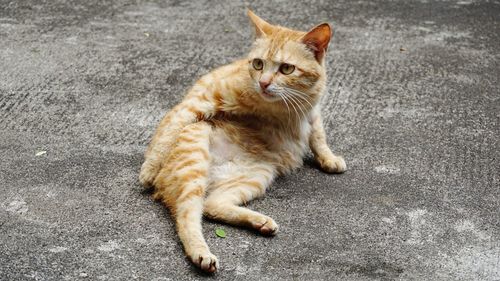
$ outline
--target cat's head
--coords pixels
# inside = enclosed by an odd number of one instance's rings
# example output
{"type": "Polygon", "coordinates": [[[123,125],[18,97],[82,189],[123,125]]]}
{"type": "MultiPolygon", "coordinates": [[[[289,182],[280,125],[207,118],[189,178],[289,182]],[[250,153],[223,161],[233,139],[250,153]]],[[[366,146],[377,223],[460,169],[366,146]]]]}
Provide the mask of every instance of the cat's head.
{"type": "Polygon", "coordinates": [[[280,26],[272,25],[255,15],[252,11],[248,10],[248,15],[255,28],[256,39],[248,57],[248,69],[253,83],[252,87],[266,102],[274,102],[279,101],[286,102],[288,106],[309,109],[317,102],[324,89],[326,81],[326,76],[324,60],[331,36],[331,29],[328,23],[324,23],[316,26],[308,32],[296,31],[280,26]]]}

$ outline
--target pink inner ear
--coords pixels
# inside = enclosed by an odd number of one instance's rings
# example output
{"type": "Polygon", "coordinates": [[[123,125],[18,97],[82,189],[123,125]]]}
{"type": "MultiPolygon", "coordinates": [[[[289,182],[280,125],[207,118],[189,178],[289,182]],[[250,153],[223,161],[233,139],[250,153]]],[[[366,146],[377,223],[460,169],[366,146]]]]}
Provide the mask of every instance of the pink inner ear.
{"type": "Polygon", "coordinates": [[[326,22],[317,26],[310,31],[302,38],[302,42],[308,46],[315,54],[316,59],[319,61],[323,58],[325,51],[326,53],[331,36],[331,28],[326,22]]]}

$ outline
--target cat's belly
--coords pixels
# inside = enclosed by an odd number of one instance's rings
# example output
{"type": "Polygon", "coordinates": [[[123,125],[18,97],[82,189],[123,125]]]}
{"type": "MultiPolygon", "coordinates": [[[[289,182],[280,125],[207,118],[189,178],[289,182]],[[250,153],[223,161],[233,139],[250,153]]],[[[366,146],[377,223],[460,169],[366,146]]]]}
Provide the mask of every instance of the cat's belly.
{"type": "MultiPolygon", "coordinates": [[[[212,132],[210,138],[210,148],[211,162],[209,176],[211,182],[233,178],[238,175],[243,175],[248,172],[249,168],[259,165],[266,165],[281,174],[285,174],[294,169],[302,165],[302,160],[306,146],[304,142],[291,141],[281,141],[278,149],[270,151],[267,145],[254,141],[247,136],[244,138],[239,138],[243,143],[235,143],[226,133],[224,129],[216,127],[212,132]]],[[[271,142],[279,143],[277,141],[273,141],[271,136],[269,136],[271,142]]]]}
{"type": "Polygon", "coordinates": [[[239,146],[231,141],[230,139],[222,129],[216,127],[210,137],[210,148],[211,162],[209,174],[211,182],[228,179],[244,172],[245,168],[245,162],[249,162],[248,156],[244,150],[239,146]]]}
{"type": "Polygon", "coordinates": [[[212,162],[215,164],[219,164],[233,159],[239,155],[243,154],[243,150],[237,145],[232,142],[227,136],[223,130],[217,128],[211,133],[210,140],[210,151],[212,158],[212,162]]]}

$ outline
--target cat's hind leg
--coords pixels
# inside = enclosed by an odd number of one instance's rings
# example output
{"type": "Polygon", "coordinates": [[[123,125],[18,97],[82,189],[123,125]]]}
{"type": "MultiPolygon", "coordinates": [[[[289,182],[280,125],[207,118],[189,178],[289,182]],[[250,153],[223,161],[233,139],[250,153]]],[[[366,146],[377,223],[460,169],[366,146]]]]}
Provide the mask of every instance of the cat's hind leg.
{"type": "Polygon", "coordinates": [[[154,182],[155,190],[154,197],[163,201],[169,208],[175,218],[179,237],[184,247],[185,252],[195,265],[208,272],[215,272],[218,266],[218,260],[210,251],[203,236],[201,223],[203,207],[203,200],[206,188],[210,162],[209,147],[209,137],[212,130],[211,125],[205,122],[199,122],[187,126],[180,132],[175,145],[169,156],[165,160],[159,173],[154,182]]]}
{"type": "Polygon", "coordinates": [[[239,206],[257,198],[263,196],[267,187],[268,187],[274,178],[275,172],[272,166],[265,164],[254,164],[244,167],[245,172],[236,174],[223,180],[215,181],[209,186],[210,192],[205,200],[204,207],[204,215],[209,218],[234,225],[249,227],[258,231],[264,235],[275,235],[278,231],[278,226],[275,221],[271,218],[258,212],[239,206]]]}

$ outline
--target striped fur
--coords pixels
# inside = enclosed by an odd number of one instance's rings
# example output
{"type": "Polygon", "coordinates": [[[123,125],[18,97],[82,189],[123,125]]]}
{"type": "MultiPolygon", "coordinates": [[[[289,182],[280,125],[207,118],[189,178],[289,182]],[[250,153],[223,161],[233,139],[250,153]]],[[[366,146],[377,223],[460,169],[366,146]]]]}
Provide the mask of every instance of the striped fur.
{"type": "Polygon", "coordinates": [[[187,256],[204,271],[215,272],[218,266],[218,260],[210,251],[202,235],[201,224],[201,215],[230,224],[251,228],[265,235],[275,235],[278,231],[278,226],[272,218],[242,206],[253,199],[263,196],[267,188],[276,176],[285,174],[302,165],[302,159],[309,145],[322,169],[327,172],[343,172],[346,168],[344,160],[332,153],[327,144],[318,102],[325,89],[326,81],[324,59],[331,32],[327,24],[320,25],[308,32],[301,32],[269,24],[249,11],[249,16],[256,30],[257,38],[247,58],[219,68],[204,76],[190,89],[184,100],[170,111],[160,123],[146,152],[140,175],[140,182],[147,187],[154,187],[154,198],[165,203],[175,218],[178,232],[187,256]],[[293,72],[286,74],[281,70],[284,63],[294,66],[293,72]],[[257,69],[253,63],[257,59],[263,60],[262,69],[257,69]]]}

